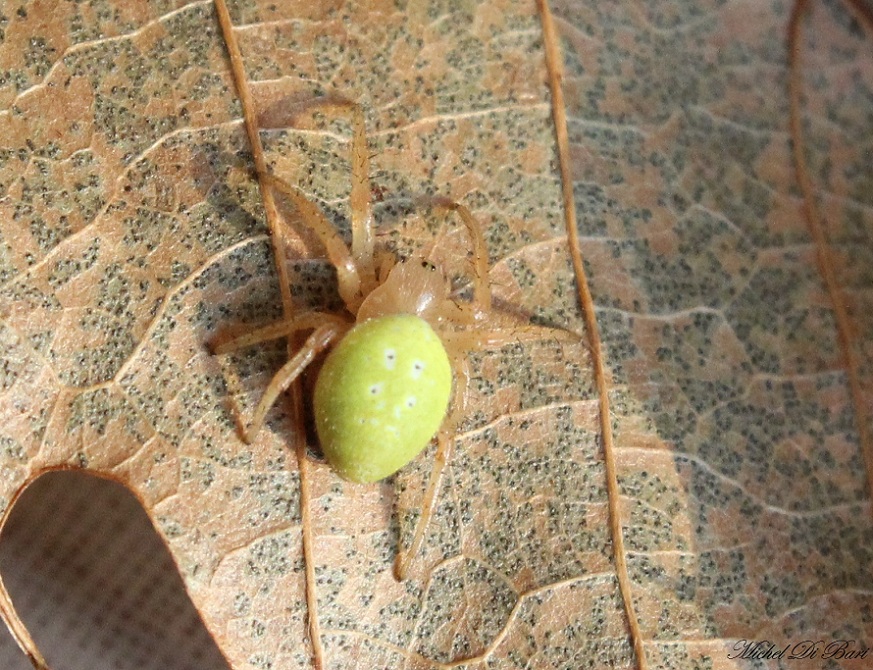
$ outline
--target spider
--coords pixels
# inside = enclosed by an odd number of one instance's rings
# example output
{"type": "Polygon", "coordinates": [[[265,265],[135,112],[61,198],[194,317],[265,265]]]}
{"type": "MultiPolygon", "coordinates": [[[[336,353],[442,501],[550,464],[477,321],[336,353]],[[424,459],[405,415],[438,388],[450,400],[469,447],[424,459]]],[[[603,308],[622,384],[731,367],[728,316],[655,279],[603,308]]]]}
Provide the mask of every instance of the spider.
{"type": "Polygon", "coordinates": [[[346,100],[330,102],[351,112],[352,133],[351,244],[349,248],[321,210],[293,186],[273,176],[263,175],[269,186],[292,201],[306,226],[318,236],[337,272],[339,294],[346,308],[343,312],[303,311],[287,320],[262,327],[213,346],[213,353],[218,355],[309,330],[310,334],[300,349],[271,379],[247,426],[240,424],[241,438],[249,444],[262,427],[267,413],[278,398],[316,358],[328,351],[317,378],[312,400],[316,431],[325,459],[342,478],[362,484],[388,478],[413,459],[436,438],[435,461],[424,497],[421,514],[407,551],[397,550],[394,577],[402,582],[421,546],[433,511],[441,476],[450,455],[454,434],[467,409],[469,375],[467,352],[558,334],[569,335],[565,331],[524,323],[510,329],[494,330],[485,325],[493,312],[486,245],[480,225],[465,206],[445,198],[433,198],[430,203],[435,209],[457,214],[470,239],[470,298],[461,301],[453,292],[446,268],[421,255],[403,260],[385,249],[376,249],[371,200],[368,147],[362,107],[346,100]]]}

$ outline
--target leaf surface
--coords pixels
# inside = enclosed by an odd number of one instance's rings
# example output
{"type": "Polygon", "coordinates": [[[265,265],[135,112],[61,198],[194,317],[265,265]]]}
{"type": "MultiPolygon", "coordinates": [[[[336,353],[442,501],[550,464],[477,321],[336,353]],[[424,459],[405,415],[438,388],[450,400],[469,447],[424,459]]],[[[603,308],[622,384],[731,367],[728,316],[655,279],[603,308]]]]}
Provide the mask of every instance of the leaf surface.
{"type": "MultiPolygon", "coordinates": [[[[785,10],[752,3],[599,5],[556,3],[580,232],[609,374],[623,527],[636,613],[651,667],[748,667],[727,657],[737,638],[872,638],[869,624],[871,519],[857,420],[829,295],[818,271],[789,150],[785,10]]],[[[238,440],[232,407],[247,415],[286,355],[280,343],[217,358],[205,346],[221,334],[268,323],[281,316],[279,291],[241,112],[210,2],[129,4],[116,8],[72,6],[11,16],[2,48],[0,210],[0,404],[4,508],[25,483],[49,467],[78,466],[118,479],[135,491],[171,549],[194,603],[234,668],[310,668],[297,465],[289,445],[297,427],[278,408],[251,447],[238,440]]],[[[411,534],[430,460],[421,459],[395,482],[370,487],[343,483],[323,464],[310,467],[318,617],[328,668],[469,666],[502,668],[635,667],[613,561],[597,401],[586,347],[544,339],[473,354],[473,393],[422,553],[404,585],[390,576],[396,542],[411,534]]],[[[448,196],[468,205],[486,229],[493,289],[502,309],[583,331],[566,237],[540,21],[533,3],[251,3],[231,7],[272,170],[307,193],[348,234],[349,124],[312,106],[318,96],[343,95],[365,107],[381,243],[405,250],[433,246],[444,263],[456,263],[465,246],[457,225],[411,206],[422,193],[448,196]]],[[[835,3],[815,8],[806,37],[804,116],[812,175],[839,263],[841,297],[850,303],[859,375],[869,390],[871,176],[870,37],[835,3]]],[[[338,306],[331,269],[287,202],[282,203],[293,297],[301,305],[338,306]]],[[[495,313],[495,327],[514,320],[495,313]]]]}
{"type": "Polygon", "coordinates": [[[575,197],[588,273],[612,379],[615,435],[629,569],[648,662],[654,667],[858,667],[865,662],[844,652],[870,647],[871,512],[865,470],[871,412],[870,340],[871,136],[873,69],[869,7],[858,3],[812,3],[799,31],[803,144],[816,204],[823,214],[825,250],[814,237],[790,152],[786,9],[758,3],[651,3],[631,7],[556,2],[566,66],[565,84],[575,197]],[[768,640],[801,656],[793,661],[743,657],[744,641],[768,640]],[[825,640],[820,649],[804,648],[803,640],[825,640]],[[837,280],[829,287],[824,277],[828,262],[837,280]],[[839,323],[838,308],[845,308],[847,323],[839,323]]]}

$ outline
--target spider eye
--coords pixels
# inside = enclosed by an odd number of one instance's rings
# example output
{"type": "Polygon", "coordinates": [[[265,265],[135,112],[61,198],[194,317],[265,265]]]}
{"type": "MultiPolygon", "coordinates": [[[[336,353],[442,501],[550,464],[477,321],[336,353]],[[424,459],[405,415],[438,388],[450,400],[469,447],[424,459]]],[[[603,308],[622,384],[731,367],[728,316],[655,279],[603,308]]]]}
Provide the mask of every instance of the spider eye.
{"type": "Polygon", "coordinates": [[[432,263],[426,260],[421,261],[421,266],[425,269],[432,271],[436,271],[436,266],[432,263]]]}

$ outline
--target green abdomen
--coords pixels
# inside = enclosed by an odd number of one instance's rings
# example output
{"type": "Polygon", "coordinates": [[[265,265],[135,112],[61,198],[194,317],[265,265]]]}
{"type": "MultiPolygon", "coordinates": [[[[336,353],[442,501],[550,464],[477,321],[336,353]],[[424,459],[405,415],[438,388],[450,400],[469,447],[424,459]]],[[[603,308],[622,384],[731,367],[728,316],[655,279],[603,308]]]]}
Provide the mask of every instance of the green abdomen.
{"type": "Polygon", "coordinates": [[[414,315],[393,315],[368,320],[356,325],[328,355],[317,380],[314,397],[316,427],[323,451],[330,464],[343,478],[357,482],[373,482],[389,476],[407,464],[421,452],[435,435],[446,414],[452,387],[451,365],[441,340],[427,322],[414,315]]]}

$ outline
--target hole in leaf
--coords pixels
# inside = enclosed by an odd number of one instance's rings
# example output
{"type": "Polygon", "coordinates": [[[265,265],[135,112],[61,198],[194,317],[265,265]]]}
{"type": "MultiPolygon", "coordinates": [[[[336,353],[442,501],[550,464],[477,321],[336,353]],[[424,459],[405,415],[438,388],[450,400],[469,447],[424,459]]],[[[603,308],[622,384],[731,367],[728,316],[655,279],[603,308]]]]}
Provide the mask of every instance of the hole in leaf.
{"type": "MultiPolygon", "coordinates": [[[[79,472],[60,471],[44,474],[27,487],[15,504],[0,535],[0,572],[20,617],[53,670],[221,670],[229,668],[191,603],[171,556],[135,496],[122,485],[79,472]]],[[[0,668],[7,670],[33,670],[7,632],[0,634],[0,668]]]]}

